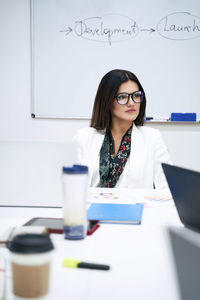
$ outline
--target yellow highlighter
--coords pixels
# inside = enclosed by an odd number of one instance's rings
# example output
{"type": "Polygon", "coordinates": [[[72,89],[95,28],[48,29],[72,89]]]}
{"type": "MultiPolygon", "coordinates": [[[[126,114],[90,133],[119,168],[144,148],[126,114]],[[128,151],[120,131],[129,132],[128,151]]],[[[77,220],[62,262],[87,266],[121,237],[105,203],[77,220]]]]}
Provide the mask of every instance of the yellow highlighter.
{"type": "Polygon", "coordinates": [[[83,261],[70,258],[64,258],[63,262],[63,266],[65,267],[72,268],[83,268],[97,270],[109,270],[110,268],[110,266],[108,265],[92,263],[87,262],[83,262],[83,261]]]}

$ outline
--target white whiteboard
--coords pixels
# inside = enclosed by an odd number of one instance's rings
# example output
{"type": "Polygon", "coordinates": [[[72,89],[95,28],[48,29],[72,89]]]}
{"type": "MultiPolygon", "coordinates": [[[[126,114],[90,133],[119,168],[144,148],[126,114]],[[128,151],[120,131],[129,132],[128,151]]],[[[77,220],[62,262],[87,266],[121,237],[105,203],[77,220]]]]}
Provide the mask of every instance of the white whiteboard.
{"type": "Polygon", "coordinates": [[[200,91],[199,87],[200,69],[200,1],[196,0],[163,0],[157,1],[139,0],[33,0],[31,4],[32,26],[32,113],[35,117],[66,118],[90,118],[98,84],[106,72],[117,68],[130,70],[137,75],[146,93],[147,99],[147,116],[160,117],[169,117],[172,112],[196,112],[198,117],[200,112],[200,91]]]}

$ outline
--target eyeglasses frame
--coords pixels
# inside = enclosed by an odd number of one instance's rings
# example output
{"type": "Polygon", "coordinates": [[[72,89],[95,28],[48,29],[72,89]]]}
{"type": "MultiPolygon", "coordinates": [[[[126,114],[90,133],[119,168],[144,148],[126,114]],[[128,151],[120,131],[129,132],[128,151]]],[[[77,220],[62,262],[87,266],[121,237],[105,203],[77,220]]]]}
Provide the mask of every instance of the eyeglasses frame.
{"type": "Polygon", "coordinates": [[[142,91],[136,91],[132,93],[127,93],[125,92],[117,94],[115,97],[116,100],[119,105],[125,105],[129,102],[130,98],[130,95],[132,100],[134,103],[139,103],[143,102],[143,99],[144,95],[142,91]],[[120,94],[124,94],[128,95],[128,99],[126,103],[122,104],[118,102],[117,96],[122,95],[120,94]],[[141,94],[141,101],[139,102],[135,101],[134,98],[133,99],[135,93],[137,93],[140,92],[141,94]]]}

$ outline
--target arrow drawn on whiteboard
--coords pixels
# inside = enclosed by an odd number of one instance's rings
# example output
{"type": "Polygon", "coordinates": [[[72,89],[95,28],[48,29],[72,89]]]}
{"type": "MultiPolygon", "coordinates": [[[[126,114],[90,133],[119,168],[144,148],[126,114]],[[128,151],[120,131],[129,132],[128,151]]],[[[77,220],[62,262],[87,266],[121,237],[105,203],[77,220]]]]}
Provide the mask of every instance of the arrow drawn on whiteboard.
{"type": "Polygon", "coordinates": [[[156,29],[152,28],[144,28],[140,29],[138,24],[134,19],[124,15],[114,14],[108,14],[101,16],[90,17],[75,21],[74,25],[71,27],[65,24],[64,29],[60,30],[60,32],[65,34],[65,36],[69,36],[72,31],[77,37],[78,37],[95,42],[103,42],[108,43],[111,47],[112,43],[125,41],[130,40],[136,37],[141,31],[149,32],[149,37],[152,33],[156,32],[165,38],[173,40],[184,40],[195,39],[200,37],[200,16],[195,16],[188,12],[176,12],[166,16],[159,21],[156,26],[156,29]]]}
{"type": "Polygon", "coordinates": [[[155,32],[155,29],[151,28],[149,29],[142,29],[139,31],[149,31],[149,33],[151,33],[155,32]]]}
{"type": "Polygon", "coordinates": [[[65,30],[60,30],[60,32],[64,32],[66,36],[70,33],[72,32],[72,28],[68,26],[69,27],[65,30]]]}

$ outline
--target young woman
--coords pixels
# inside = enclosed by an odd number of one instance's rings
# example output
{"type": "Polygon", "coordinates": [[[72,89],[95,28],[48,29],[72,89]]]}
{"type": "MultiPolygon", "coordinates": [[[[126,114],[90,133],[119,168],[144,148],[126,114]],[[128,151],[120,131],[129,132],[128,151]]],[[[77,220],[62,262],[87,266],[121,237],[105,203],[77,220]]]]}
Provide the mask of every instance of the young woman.
{"type": "Polygon", "coordinates": [[[146,102],[145,93],[142,86],[136,76],[131,72],[124,70],[112,70],[103,77],[99,85],[95,99],[90,127],[81,129],[77,132],[76,139],[79,146],[79,163],[89,166],[90,182],[90,187],[143,188],[167,188],[167,183],[161,167],[161,162],[171,163],[169,154],[160,133],[158,129],[148,128],[143,126],[144,122],[146,102]]]}

